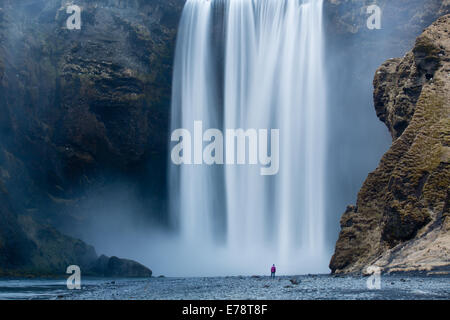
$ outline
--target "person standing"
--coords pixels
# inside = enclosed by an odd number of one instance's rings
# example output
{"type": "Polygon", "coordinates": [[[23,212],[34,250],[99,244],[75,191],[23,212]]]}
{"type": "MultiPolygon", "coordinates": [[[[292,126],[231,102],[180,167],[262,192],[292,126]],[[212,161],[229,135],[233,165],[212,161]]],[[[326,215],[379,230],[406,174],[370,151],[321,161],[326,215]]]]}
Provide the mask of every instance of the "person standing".
{"type": "Polygon", "coordinates": [[[271,278],[275,278],[276,272],[276,267],[274,263],[271,269],[271,278]]]}

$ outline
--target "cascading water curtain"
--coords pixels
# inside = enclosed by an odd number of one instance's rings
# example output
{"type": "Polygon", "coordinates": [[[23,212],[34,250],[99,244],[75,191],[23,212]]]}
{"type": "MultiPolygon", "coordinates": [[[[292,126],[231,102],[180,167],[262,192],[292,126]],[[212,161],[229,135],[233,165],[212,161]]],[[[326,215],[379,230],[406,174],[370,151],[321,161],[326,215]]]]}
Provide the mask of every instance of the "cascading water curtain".
{"type": "Polygon", "coordinates": [[[322,25],[322,0],[187,0],[180,25],[176,53],[173,89],[172,129],[184,128],[195,134],[194,121],[202,121],[203,130],[214,128],[224,131],[228,129],[279,129],[279,171],[277,175],[263,177],[259,173],[259,166],[243,165],[170,165],[171,214],[185,246],[193,255],[204,254],[203,248],[210,247],[211,259],[229,265],[229,272],[264,272],[268,264],[277,263],[283,273],[310,273],[326,272],[328,257],[325,248],[325,213],[326,95],[324,65],[324,44],[322,25]]]}

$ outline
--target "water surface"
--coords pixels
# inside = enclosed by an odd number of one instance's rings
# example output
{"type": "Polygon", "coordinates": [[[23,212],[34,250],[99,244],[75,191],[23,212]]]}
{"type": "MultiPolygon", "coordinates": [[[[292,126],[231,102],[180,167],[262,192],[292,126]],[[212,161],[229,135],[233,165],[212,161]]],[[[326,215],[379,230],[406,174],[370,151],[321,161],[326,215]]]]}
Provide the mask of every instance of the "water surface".
{"type": "Polygon", "coordinates": [[[401,275],[383,276],[381,290],[369,290],[366,285],[367,278],[359,277],[334,277],[326,275],[312,276],[280,277],[273,280],[268,277],[227,277],[205,278],[162,278],[140,279],[90,279],[82,281],[82,290],[74,291],[68,290],[65,285],[65,280],[0,280],[0,299],[32,299],[107,300],[209,300],[213,299],[226,300],[378,300],[394,299],[399,300],[409,299],[418,300],[450,300],[450,276],[405,276],[401,275]],[[299,284],[293,284],[290,280],[294,280],[299,284]]]}

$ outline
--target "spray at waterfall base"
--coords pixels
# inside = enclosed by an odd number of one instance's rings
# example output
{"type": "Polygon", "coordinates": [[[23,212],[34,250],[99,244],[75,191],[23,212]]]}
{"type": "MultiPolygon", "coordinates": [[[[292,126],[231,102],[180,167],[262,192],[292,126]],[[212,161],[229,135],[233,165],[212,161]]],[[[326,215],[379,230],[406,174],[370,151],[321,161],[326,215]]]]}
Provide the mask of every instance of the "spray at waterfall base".
{"type": "MultiPolygon", "coordinates": [[[[171,136],[171,141],[174,145],[171,152],[171,159],[174,166],[205,166],[209,168],[216,166],[239,166],[243,170],[252,170],[252,174],[258,174],[252,166],[260,165],[259,175],[268,178],[279,174],[280,152],[280,129],[226,129],[224,134],[220,129],[210,129],[204,130],[202,121],[194,121],[193,128],[193,135],[191,130],[182,128],[176,129],[171,136]]],[[[222,246],[219,242],[207,244],[203,242],[189,241],[179,238],[183,243],[183,250],[186,255],[186,262],[194,257],[195,265],[200,265],[197,271],[193,271],[192,276],[200,274],[205,275],[213,275],[234,274],[251,275],[258,271],[264,275],[267,264],[271,261],[281,262],[282,274],[289,275],[296,274],[298,268],[290,268],[289,266],[302,264],[307,265],[313,262],[318,264],[316,252],[303,252],[302,258],[294,256],[289,257],[288,261],[281,261],[279,254],[270,254],[278,249],[267,243],[253,244],[251,251],[230,251],[227,246],[222,246]],[[242,264],[230,269],[230,262],[237,258],[242,264]],[[227,266],[223,271],[216,266],[222,260],[221,264],[227,266]]],[[[317,268],[312,268],[304,273],[310,273],[317,272],[317,268]]]]}
{"type": "Polygon", "coordinates": [[[275,263],[282,274],[327,273],[329,260],[334,243],[327,243],[325,227],[326,179],[327,112],[322,21],[322,0],[288,1],[210,1],[188,0],[185,5],[179,27],[174,66],[171,123],[172,140],[169,158],[169,208],[172,228],[180,243],[177,254],[186,256],[186,272],[196,275],[203,275],[199,268],[217,275],[232,274],[267,274],[267,267],[275,263]]]}

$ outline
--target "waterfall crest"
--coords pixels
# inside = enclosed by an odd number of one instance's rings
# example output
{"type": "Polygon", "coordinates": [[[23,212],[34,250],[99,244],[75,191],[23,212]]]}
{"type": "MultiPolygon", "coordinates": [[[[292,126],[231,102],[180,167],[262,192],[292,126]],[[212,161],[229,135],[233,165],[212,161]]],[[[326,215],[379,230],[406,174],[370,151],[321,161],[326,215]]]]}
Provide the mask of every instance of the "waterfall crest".
{"type": "Polygon", "coordinates": [[[279,271],[289,274],[327,272],[327,256],[325,240],[325,199],[326,111],[322,16],[322,0],[187,0],[180,24],[175,61],[172,110],[172,130],[182,128],[194,132],[194,121],[202,121],[203,129],[216,128],[223,131],[227,129],[269,129],[276,128],[280,130],[280,170],[276,176],[260,176],[258,166],[244,165],[170,165],[170,200],[172,220],[178,231],[184,247],[194,257],[207,254],[210,259],[229,266],[228,272],[250,273],[263,272],[273,263],[279,264],[279,271]]]}

